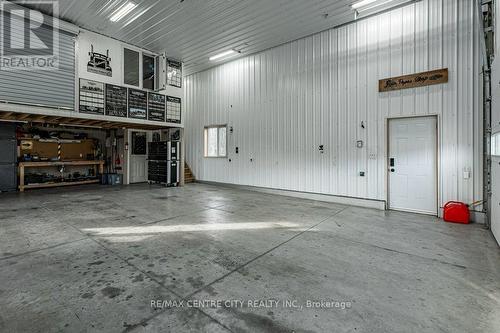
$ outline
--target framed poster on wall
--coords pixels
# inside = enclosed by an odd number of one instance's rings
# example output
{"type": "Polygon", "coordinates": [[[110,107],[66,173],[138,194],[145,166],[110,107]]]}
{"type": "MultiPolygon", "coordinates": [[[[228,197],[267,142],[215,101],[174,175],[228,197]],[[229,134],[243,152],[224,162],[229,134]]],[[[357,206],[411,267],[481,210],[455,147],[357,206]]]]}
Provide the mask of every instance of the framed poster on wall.
{"type": "Polygon", "coordinates": [[[128,94],[128,117],[136,119],[147,119],[147,92],[139,90],[133,89],[128,89],[129,93],[128,94]]]}
{"type": "Polygon", "coordinates": [[[171,59],[167,59],[167,85],[168,85],[180,88],[182,87],[182,63],[171,59]]]}
{"type": "Polygon", "coordinates": [[[105,111],[106,115],[121,117],[127,117],[127,88],[110,84],[106,84],[105,105],[105,111]]]}
{"type": "Polygon", "coordinates": [[[165,120],[165,112],[166,102],[165,104],[166,99],[165,95],[158,94],[154,93],[149,93],[148,96],[148,120],[164,122],[165,120]]]}
{"type": "Polygon", "coordinates": [[[181,123],[181,99],[176,97],[166,96],[167,103],[166,107],[167,113],[166,121],[168,122],[175,123],[181,123]]]}
{"type": "Polygon", "coordinates": [[[104,83],[89,80],[85,79],[80,79],[79,94],[79,112],[83,113],[104,115],[104,83]]]}
{"type": "Polygon", "coordinates": [[[102,75],[112,77],[111,59],[109,56],[109,50],[106,50],[106,54],[102,54],[94,51],[94,47],[91,43],[91,48],[89,54],[89,60],[87,64],[87,70],[88,72],[102,75]]]}

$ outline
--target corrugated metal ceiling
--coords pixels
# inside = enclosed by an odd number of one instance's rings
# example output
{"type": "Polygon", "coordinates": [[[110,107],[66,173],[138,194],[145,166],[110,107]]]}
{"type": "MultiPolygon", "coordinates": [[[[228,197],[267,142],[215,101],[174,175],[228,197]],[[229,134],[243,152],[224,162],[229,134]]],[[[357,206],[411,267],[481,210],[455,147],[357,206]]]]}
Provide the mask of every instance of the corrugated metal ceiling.
{"type": "MultiPolygon", "coordinates": [[[[208,61],[210,56],[229,49],[241,50],[242,55],[247,55],[339,25],[352,20],[355,14],[350,5],[356,0],[131,0],[139,6],[117,23],[110,22],[109,17],[129,0],[59,0],[60,17],[83,28],[100,33],[155,52],[167,52],[167,56],[183,60],[186,75],[220,64],[208,61]]],[[[38,8],[33,3],[30,7],[38,8]]]]}

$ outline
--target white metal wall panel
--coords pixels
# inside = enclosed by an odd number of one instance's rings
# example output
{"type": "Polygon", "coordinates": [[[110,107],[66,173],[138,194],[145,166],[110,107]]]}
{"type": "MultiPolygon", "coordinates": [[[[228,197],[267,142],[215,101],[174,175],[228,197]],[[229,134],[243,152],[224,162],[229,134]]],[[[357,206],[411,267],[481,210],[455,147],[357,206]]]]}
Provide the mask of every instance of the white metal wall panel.
{"type": "Polygon", "coordinates": [[[491,229],[499,245],[500,245],[500,157],[496,156],[492,156],[492,187],[491,210],[491,229]]]}
{"type": "MultiPolygon", "coordinates": [[[[496,13],[495,34],[497,42],[496,45],[496,50],[495,59],[492,65],[492,134],[500,133],[500,19],[498,15],[500,14],[500,1],[496,1],[496,13]]],[[[500,156],[492,156],[492,187],[491,210],[491,229],[499,245],[500,245],[500,156]]]]}
{"type": "Polygon", "coordinates": [[[382,200],[386,199],[386,117],[429,115],[439,114],[440,148],[440,201],[457,200],[468,202],[481,198],[481,152],[479,74],[479,62],[473,2],[466,0],[424,0],[417,3],[311,36],[186,77],[186,146],[187,160],[197,179],[211,181],[382,200]],[[378,93],[378,79],[434,69],[449,67],[449,84],[383,93],[378,93]],[[203,158],[203,126],[226,123],[234,128],[234,133],[228,135],[229,160],[203,158]],[[366,142],[363,149],[356,148],[357,139],[366,142]],[[472,179],[464,179],[463,171],[472,171],[472,179]],[[317,150],[322,143],[325,147],[324,155],[317,150]],[[360,170],[366,172],[366,177],[359,177],[360,170]],[[235,154],[235,147],[239,147],[240,154],[235,154]],[[360,128],[363,120],[366,129],[360,128]]]}

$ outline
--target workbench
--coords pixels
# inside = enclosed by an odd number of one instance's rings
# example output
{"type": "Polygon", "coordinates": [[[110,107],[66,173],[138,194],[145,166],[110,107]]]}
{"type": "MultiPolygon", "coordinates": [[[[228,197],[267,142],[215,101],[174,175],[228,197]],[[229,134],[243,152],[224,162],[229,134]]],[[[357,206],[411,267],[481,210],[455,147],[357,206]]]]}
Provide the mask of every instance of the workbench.
{"type": "MultiPolygon", "coordinates": [[[[45,188],[54,187],[89,184],[95,183],[99,183],[101,181],[98,179],[87,180],[81,181],[64,181],[60,182],[48,183],[41,183],[37,184],[25,185],[25,168],[50,167],[73,166],[94,166],[95,170],[98,166],[98,174],[102,175],[104,171],[104,161],[78,161],[68,161],[46,162],[19,162],[19,189],[21,193],[26,189],[45,188]]],[[[95,173],[97,176],[97,169],[95,173]]]]}

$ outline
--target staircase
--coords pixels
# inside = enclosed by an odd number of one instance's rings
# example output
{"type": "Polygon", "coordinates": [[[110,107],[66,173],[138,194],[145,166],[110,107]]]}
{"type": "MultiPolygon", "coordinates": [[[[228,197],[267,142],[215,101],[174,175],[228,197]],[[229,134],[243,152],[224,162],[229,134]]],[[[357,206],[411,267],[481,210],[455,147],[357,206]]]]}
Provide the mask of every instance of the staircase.
{"type": "Polygon", "coordinates": [[[190,168],[186,162],[184,165],[185,166],[184,171],[184,182],[187,183],[193,183],[195,180],[195,178],[190,168]]]}

